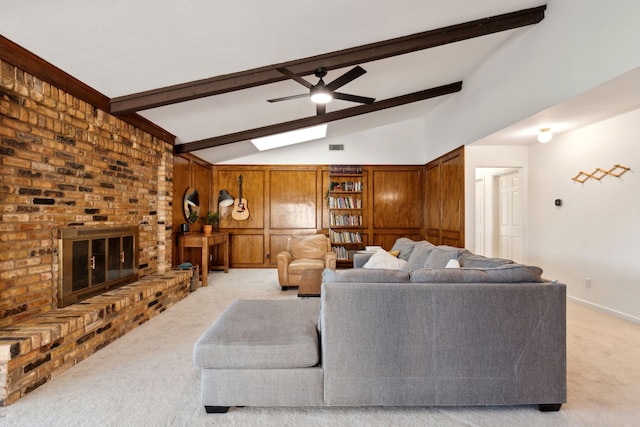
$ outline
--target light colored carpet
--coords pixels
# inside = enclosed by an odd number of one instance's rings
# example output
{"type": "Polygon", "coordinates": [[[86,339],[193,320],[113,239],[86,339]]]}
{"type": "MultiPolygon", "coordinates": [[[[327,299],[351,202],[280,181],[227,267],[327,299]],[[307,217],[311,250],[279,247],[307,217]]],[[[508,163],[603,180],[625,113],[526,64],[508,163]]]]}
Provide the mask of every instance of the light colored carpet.
{"type": "Polygon", "coordinates": [[[334,408],[233,408],[226,415],[206,414],[199,400],[199,374],[191,359],[193,344],[230,302],[236,299],[297,299],[297,290],[282,292],[278,286],[276,269],[231,269],[229,273],[216,272],[209,275],[209,287],[200,288],[178,304],[113,343],[10,406],[0,409],[0,426],[193,426],[202,425],[254,426],[508,426],[640,426],[640,326],[571,302],[568,303],[568,401],[558,413],[542,413],[534,406],[514,407],[334,408]]]}

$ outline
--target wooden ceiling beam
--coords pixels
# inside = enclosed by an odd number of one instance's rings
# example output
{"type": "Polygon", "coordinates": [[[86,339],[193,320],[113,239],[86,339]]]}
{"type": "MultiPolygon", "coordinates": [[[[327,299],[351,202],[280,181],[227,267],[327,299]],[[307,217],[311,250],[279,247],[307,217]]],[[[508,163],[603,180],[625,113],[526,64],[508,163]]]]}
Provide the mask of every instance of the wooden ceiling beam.
{"type": "Polygon", "coordinates": [[[110,101],[110,110],[112,114],[124,114],[173,104],[286,80],[287,78],[275,69],[284,67],[299,75],[311,75],[318,66],[323,66],[330,70],[356,65],[482,36],[535,24],[543,21],[546,5],[518,11],[472,21],[362,46],[234,73],[114,98],[110,101]]]}
{"type": "Polygon", "coordinates": [[[174,145],[174,154],[181,154],[247,140],[290,131],[343,119],[403,105],[436,97],[458,92],[462,89],[462,81],[453,83],[376,102],[372,104],[343,109],[320,116],[315,116],[267,126],[187,143],[174,145]]]}

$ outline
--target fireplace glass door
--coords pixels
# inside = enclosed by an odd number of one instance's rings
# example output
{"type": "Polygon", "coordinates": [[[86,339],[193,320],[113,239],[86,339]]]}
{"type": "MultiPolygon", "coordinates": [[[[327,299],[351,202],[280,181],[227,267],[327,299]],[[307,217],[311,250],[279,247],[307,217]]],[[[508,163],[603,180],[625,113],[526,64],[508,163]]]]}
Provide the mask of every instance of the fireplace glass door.
{"type": "Polygon", "coordinates": [[[137,227],[93,228],[78,228],[72,227],[60,231],[60,252],[61,264],[59,286],[58,304],[61,308],[116,287],[137,280],[137,268],[138,238],[137,227]]]}

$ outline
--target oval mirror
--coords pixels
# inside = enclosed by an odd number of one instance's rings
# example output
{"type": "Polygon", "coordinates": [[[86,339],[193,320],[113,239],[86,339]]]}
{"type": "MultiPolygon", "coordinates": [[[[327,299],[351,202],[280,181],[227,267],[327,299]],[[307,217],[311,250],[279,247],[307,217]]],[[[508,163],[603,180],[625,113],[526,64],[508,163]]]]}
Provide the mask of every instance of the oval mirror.
{"type": "Polygon", "coordinates": [[[189,223],[193,224],[198,219],[200,206],[199,196],[197,190],[191,187],[186,190],[184,197],[184,213],[186,218],[189,223]]]}

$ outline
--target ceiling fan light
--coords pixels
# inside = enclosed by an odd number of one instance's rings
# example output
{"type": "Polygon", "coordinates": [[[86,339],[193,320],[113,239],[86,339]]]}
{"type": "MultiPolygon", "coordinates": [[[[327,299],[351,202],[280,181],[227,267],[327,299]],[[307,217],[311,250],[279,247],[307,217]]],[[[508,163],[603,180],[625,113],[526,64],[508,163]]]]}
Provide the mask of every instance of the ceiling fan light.
{"type": "Polygon", "coordinates": [[[330,102],[333,98],[330,92],[323,88],[312,88],[310,96],[311,101],[317,104],[325,104],[330,102]]]}
{"type": "Polygon", "coordinates": [[[545,143],[549,142],[552,138],[552,133],[550,132],[550,128],[541,128],[537,139],[541,143],[545,143]]]}

